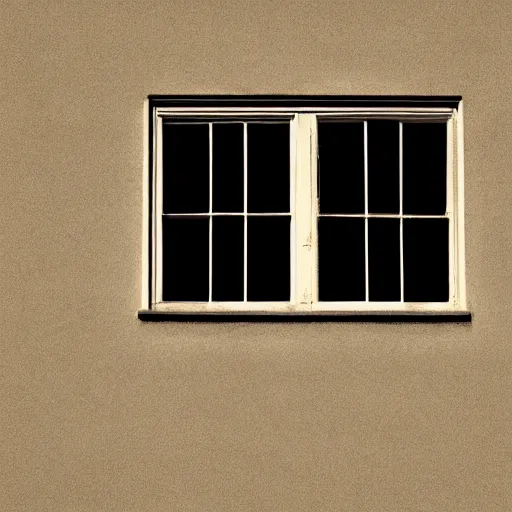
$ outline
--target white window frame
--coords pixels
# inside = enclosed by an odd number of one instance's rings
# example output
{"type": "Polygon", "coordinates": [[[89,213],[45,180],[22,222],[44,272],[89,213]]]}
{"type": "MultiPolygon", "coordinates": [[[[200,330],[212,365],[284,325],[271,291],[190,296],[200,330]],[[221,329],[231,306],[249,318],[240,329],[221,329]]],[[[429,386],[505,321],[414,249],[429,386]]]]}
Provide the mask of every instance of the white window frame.
{"type": "MultiPolygon", "coordinates": [[[[464,235],[464,214],[463,137],[462,100],[457,108],[377,107],[361,108],[351,107],[287,108],[278,106],[269,108],[245,107],[154,107],[151,118],[147,115],[149,106],[146,102],[146,119],[151,119],[153,138],[146,140],[146,150],[151,147],[153,159],[146,158],[144,186],[144,238],[143,271],[145,282],[150,279],[151,287],[143,286],[143,308],[156,312],[183,313],[309,314],[378,313],[451,313],[466,311],[464,235]],[[291,171],[290,175],[291,255],[291,302],[211,302],[211,260],[210,265],[210,302],[162,302],[162,231],[161,227],[162,209],[162,124],[165,119],[189,118],[194,116],[213,120],[229,116],[238,120],[279,118],[290,121],[290,153],[291,171]],[[445,217],[449,219],[449,302],[415,303],[403,301],[403,254],[402,219],[409,216],[402,216],[402,163],[400,157],[400,214],[394,216],[400,218],[401,244],[401,275],[402,289],[400,302],[370,302],[368,296],[368,282],[366,288],[366,300],[354,302],[318,302],[318,238],[317,229],[318,201],[314,200],[317,196],[317,118],[359,119],[364,121],[372,119],[392,119],[400,121],[424,120],[428,121],[443,120],[447,122],[447,211],[445,217]]],[[[352,215],[365,218],[365,231],[367,236],[368,217],[390,217],[390,215],[368,214],[367,187],[366,121],[365,124],[365,215],[352,215]]],[[[244,215],[247,219],[246,191],[247,180],[245,180],[244,215]]],[[[368,281],[368,251],[366,242],[366,278],[368,281]]],[[[402,123],[400,123],[400,146],[402,139],[402,123]]]]}

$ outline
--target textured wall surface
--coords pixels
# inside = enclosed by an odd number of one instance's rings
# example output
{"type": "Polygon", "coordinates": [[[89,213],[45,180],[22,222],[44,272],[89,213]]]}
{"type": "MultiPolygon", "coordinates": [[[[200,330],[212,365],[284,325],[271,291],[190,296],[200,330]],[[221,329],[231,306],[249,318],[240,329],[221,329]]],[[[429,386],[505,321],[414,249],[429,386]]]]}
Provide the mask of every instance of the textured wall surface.
{"type": "Polygon", "coordinates": [[[0,41],[0,296],[2,311],[0,323],[0,510],[10,511],[405,511],[512,511],[512,255],[511,102],[512,8],[511,1],[327,0],[316,2],[293,0],[56,1],[1,0],[0,41]],[[466,155],[466,238],[468,298],[474,318],[472,325],[284,324],[143,324],[136,319],[141,292],[143,101],[148,94],[461,94],[465,101],[466,155]]]}

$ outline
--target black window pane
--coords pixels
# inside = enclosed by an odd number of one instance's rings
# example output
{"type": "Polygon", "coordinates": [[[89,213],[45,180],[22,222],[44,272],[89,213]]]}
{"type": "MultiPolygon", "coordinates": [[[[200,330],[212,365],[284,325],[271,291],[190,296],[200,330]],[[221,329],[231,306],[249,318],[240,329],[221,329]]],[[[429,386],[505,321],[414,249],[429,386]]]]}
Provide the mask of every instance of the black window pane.
{"type": "Polygon", "coordinates": [[[209,211],[209,124],[169,124],[163,124],[163,213],[203,213],[209,211]]]}
{"type": "Polygon", "coordinates": [[[290,301],[290,216],[272,217],[253,217],[249,216],[247,220],[248,224],[247,241],[248,246],[247,255],[247,297],[249,301],[290,301]]]}
{"type": "Polygon", "coordinates": [[[209,218],[177,218],[162,217],[163,243],[162,251],[163,263],[163,282],[162,293],[164,301],[208,301],[209,295],[209,218]]]}
{"type": "Polygon", "coordinates": [[[244,217],[235,216],[223,217],[219,216],[212,218],[212,301],[243,301],[244,295],[244,217]]]}
{"type": "Polygon", "coordinates": [[[449,300],[449,248],[448,219],[403,219],[404,273],[404,301],[409,302],[445,302],[449,300]]]}
{"type": "Polygon", "coordinates": [[[373,213],[399,213],[399,194],[400,190],[399,175],[399,122],[390,120],[372,120],[367,122],[368,166],[368,212],[373,213]]]}
{"type": "Polygon", "coordinates": [[[213,142],[212,146],[213,174],[213,186],[212,191],[214,212],[243,212],[244,204],[244,136],[242,123],[225,124],[221,123],[214,123],[212,128],[213,142]]]}
{"type": "Polygon", "coordinates": [[[346,123],[338,122],[318,122],[319,164],[318,174],[319,186],[319,201],[320,213],[364,213],[364,125],[361,121],[356,123],[350,122],[346,123]]]}
{"type": "Polygon", "coordinates": [[[364,218],[348,218],[320,217],[318,227],[319,247],[319,301],[365,301],[365,233],[364,218]]]}
{"type": "Polygon", "coordinates": [[[401,301],[400,264],[400,219],[377,219],[373,218],[368,220],[369,270],[369,301],[401,301]]]}
{"type": "Polygon", "coordinates": [[[254,213],[284,213],[290,211],[290,128],[289,123],[248,123],[247,128],[248,188],[248,211],[254,213]]]}
{"type": "Polygon", "coordinates": [[[403,213],[408,214],[446,214],[446,195],[447,135],[447,128],[446,123],[403,123],[403,213]]]}

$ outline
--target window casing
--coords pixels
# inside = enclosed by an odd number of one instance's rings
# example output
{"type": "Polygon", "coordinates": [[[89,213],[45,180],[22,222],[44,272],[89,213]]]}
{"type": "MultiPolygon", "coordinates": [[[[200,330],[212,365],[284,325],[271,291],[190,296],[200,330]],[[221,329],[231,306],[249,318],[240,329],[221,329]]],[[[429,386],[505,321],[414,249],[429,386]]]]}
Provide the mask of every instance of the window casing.
{"type": "MultiPolygon", "coordinates": [[[[419,102],[397,100],[389,103],[361,101],[330,106],[273,105],[273,101],[265,101],[262,106],[239,104],[224,107],[222,101],[207,105],[181,106],[179,102],[170,106],[162,102],[148,102],[148,152],[145,185],[145,229],[143,307],[151,311],[186,313],[271,313],[328,314],[350,312],[453,312],[466,310],[464,260],[463,185],[463,133],[461,101],[439,102],[426,100],[419,102]],[[164,197],[163,174],[165,148],[163,134],[165,124],[202,122],[209,129],[209,210],[200,215],[209,222],[208,259],[208,296],[196,301],[165,300],[163,273],[167,263],[162,252],[164,246],[162,220],[169,216],[163,211],[164,197]],[[288,215],[290,219],[289,274],[290,300],[251,300],[247,290],[248,252],[247,225],[253,217],[265,217],[265,211],[258,214],[248,212],[247,159],[248,125],[289,122],[290,212],[268,212],[271,216],[288,215]],[[243,211],[231,215],[243,218],[244,282],[243,296],[237,301],[215,300],[212,275],[212,226],[217,216],[229,218],[212,210],[212,185],[213,181],[212,136],[214,124],[229,122],[243,125],[244,163],[243,211]],[[364,158],[364,211],[359,213],[323,214],[319,206],[319,125],[328,122],[362,123],[364,158]],[[404,213],[403,174],[403,128],[406,123],[441,123],[446,126],[446,207],[443,215],[413,215],[404,213]],[[364,296],[354,300],[323,300],[319,288],[319,223],[326,217],[345,219],[360,219],[357,224],[364,227],[364,296]],[[446,219],[448,226],[448,301],[406,301],[404,281],[404,229],[408,231],[416,218],[446,219]],[[369,208],[368,161],[368,130],[374,120],[392,120],[399,124],[399,210],[395,213],[370,213],[369,208]],[[379,219],[392,219],[393,230],[399,230],[399,255],[400,285],[398,300],[373,300],[371,296],[371,279],[369,245],[373,232],[378,231],[379,219]]],[[[350,252],[351,246],[340,249],[350,252]]]]}

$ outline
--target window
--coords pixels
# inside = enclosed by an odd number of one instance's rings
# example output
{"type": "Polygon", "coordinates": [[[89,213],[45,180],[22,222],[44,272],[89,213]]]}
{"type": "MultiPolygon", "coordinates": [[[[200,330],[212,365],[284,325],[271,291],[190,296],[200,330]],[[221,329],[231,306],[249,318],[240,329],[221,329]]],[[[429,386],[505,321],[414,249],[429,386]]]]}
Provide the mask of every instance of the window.
{"type": "Polygon", "coordinates": [[[144,250],[145,269],[144,306],[150,311],[184,313],[299,313],[394,312],[451,313],[465,310],[463,215],[462,101],[453,97],[370,97],[156,97],[148,99],[148,145],[145,217],[146,236],[144,250]]]}

